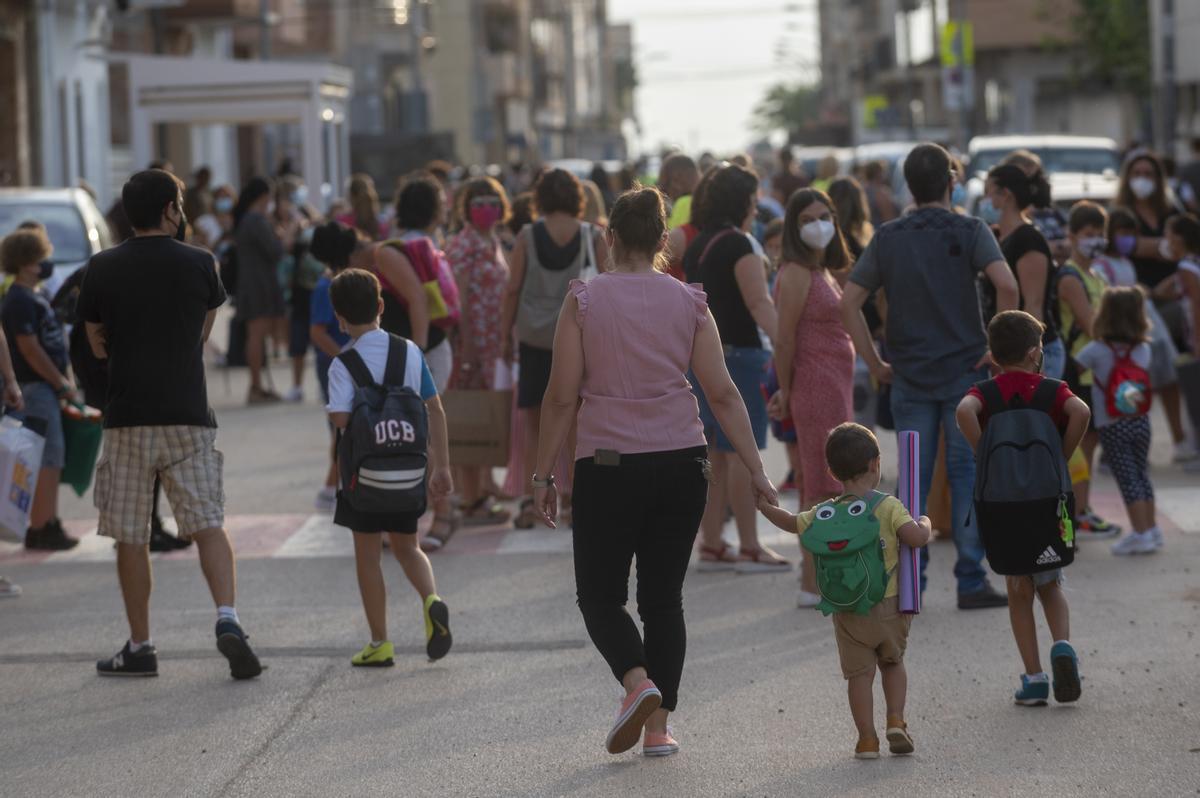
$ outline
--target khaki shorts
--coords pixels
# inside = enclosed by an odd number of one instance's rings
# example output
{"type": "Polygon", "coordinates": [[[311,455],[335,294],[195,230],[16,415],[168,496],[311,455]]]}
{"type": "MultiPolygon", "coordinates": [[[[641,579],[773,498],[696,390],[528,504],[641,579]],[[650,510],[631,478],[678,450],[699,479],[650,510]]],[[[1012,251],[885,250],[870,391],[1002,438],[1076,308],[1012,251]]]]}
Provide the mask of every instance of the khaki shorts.
{"type": "Polygon", "coordinates": [[[188,426],[141,426],[105,430],[102,453],[97,465],[94,500],[99,513],[98,534],[129,544],[145,544],[149,541],[155,476],[159,477],[174,514],[180,537],[187,538],[204,530],[220,528],[224,526],[223,455],[215,449],[216,429],[188,426]]]}
{"type": "Polygon", "coordinates": [[[843,675],[846,680],[872,672],[878,664],[888,665],[903,662],[912,615],[898,613],[898,597],[886,598],[870,610],[869,616],[862,616],[850,613],[835,613],[832,617],[843,675]]]}

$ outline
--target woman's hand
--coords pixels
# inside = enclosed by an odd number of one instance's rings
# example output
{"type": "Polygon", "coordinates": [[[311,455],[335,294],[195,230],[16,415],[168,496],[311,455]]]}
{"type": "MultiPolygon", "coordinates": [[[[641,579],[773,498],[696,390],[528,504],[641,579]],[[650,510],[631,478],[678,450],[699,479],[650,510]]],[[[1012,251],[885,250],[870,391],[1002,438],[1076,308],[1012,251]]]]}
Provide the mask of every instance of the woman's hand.
{"type": "Polygon", "coordinates": [[[777,490],[761,469],[758,472],[752,475],[752,488],[754,492],[756,500],[756,505],[761,507],[764,503],[768,505],[777,507],[779,503],[777,490]]]}
{"type": "Polygon", "coordinates": [[[790,417],[790,396],[781,388],[769,399],[767,407],[770,418],[776,421],[782,421],[790,417]]]}
{"type": "Polygon", "coordinates": [[[558,512],[557,489],[552,485],[544,488],[540,487],[535,488],[533,493],[535,509],[543,521],[551,528],[556,528],[556,521],[558,512]]]}
{"type": "Polygon", "coordinates": [[[1181,298],[1181,292],[1177,280],[1173,278],[1168,278],[1159,282],[1151,291],[1153,298],[1164,301],[1169,301],[1181,298]]]}
{"type": "Polygon", "coordinates": [[[892,384],[894,376],[891,364],[881,360],[880,359],[877,364],[869,364],[869,371],[878,384],[892,384]]]}

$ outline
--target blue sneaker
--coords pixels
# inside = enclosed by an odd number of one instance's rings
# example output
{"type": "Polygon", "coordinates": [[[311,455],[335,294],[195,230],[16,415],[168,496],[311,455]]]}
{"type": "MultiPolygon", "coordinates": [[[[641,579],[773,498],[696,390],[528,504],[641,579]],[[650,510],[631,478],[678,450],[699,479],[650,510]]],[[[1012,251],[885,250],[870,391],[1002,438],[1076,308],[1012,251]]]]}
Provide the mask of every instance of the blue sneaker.
{"type": "Polygon", "coordinates": [[[240,625],[229,619],[220,619],[216,626],[217,646],[219,651],[229,661],[232,678],[239,680],[255,678],[261,674],[262,666],[246,641],[247,637],[240,625]]]}
{"type": "Polygon", "coordinates": [[[1061,703],[1067,703],[1077,701],[1081,695],[1081,682],[1078,669],[1078,658],[1073,648],[1067,641],[1060,641],[1053,645],[1050,656],[1053,676],[1053,689],[1056,702],[1061,703]]]}
{"type": "Polygon", "coordinates": [[[1025,674],[1021,674],[1021,689],[1014,694],[1015,703],[1025,706],[1043,706],[1047,704],[1050,692],[1050,685],[1048,677],[1044,673],[1034,677],[1025,674]]]}

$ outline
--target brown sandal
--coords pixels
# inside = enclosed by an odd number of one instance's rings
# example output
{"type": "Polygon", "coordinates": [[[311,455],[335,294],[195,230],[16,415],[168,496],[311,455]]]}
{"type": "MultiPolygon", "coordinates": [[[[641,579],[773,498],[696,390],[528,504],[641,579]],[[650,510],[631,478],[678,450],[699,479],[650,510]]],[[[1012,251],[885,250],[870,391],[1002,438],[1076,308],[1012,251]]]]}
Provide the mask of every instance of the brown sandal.
{"type": "Polygon", "coordinates": [[[464,509],[461,516],[461,522],[463,527],[491,526],[507,524],[512,518],[512,513],[493,502],[491,496],[486,495],[464,509]]]}
{"type": "Polygon", "coordinates": [[[526,498],[521,500],[519,507],[519,513],[512,521],[514,528],[524,530],[532,529],[540,519],[539,515],[536,511],[536,506],[533,498],[526,498]]]}
{"type": "Polygon", "coordinates": [[[435,515],[430,531],[422,538],[419,544],[422,551],[429,552],[438,551],[442,549],[453,535],[457,532],[460,522],[458,514],[448,517],[435,515]]]}

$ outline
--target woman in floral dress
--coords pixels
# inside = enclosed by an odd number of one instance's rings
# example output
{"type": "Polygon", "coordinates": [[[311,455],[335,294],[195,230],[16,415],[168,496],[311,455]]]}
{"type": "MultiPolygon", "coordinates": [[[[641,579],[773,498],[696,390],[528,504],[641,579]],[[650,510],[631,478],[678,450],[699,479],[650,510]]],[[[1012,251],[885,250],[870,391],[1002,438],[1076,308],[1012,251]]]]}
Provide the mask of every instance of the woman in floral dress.
{"type": "MultiPolygon", "coordinates": [[[[461,307],[461,319],[455,341],[453,388],[493,390],[496,364],[501,355],[501,309],[509,273],[496,228],[510,216],[509,204],[502,186],[489,176],[469,181],[459,192],[459,216],[464,221],[463,229],[448,241],[446,254],[459,287],[461,307]]],[[[463,505],[463,523],[469,526],[507,523],[511,515],[493,503],[490,468],[461,466],[457,478],[463,505]]]]}

